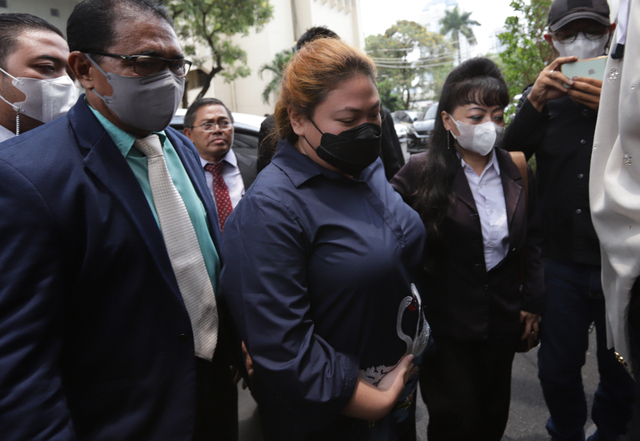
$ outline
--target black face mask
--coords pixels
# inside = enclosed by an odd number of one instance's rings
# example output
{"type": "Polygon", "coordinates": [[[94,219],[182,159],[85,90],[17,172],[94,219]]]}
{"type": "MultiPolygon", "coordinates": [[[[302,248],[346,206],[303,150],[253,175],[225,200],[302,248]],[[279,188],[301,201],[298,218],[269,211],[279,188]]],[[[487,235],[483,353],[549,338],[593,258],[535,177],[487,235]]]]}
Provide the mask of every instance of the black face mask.
{"type": "Polygon", "coordinates": [[[373,123],[365,123],[345,131],[337,135],[322,132],[311,119],[312,123],[322,135],[321,140],[321,145],[315,148],[305,139],[310,146],[315,150],[318,157],[342,172],[352,176],[357,176],[377,159],[380,153],[381,139],[381,127],[373,123]]]}

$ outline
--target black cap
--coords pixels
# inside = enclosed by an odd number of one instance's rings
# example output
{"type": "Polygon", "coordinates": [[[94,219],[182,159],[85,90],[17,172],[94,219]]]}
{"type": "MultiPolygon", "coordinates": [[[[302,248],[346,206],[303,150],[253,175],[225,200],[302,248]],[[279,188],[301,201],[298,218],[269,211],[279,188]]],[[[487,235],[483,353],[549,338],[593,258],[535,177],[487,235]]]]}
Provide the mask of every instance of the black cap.
{"type": "Polygon", "coordinates": [[[609,16],[610,12],[609,6],[606,0],[554,0],[550,8],[548,19],[548,26],[551,31],[555,32],[568,23],[578,19],[591,19],[603,25],[610,26],[609,16]]]}

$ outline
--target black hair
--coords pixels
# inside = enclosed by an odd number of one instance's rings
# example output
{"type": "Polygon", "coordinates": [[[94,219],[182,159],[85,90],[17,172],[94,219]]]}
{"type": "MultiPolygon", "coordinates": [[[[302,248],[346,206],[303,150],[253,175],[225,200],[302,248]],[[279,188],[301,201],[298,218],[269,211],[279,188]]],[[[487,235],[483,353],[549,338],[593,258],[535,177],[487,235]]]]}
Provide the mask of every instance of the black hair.
{"type": "Polygon", "coordinates": [[[296,43],[296,50],[300,50],[305,44],[316,39],[321,38],[331,38],[340,39],[340,37],[334,32],[329,29],[325,26],[315,26],[317,27],[312,27],[306,30],[305,33],[300,36],[296,43]]]}
{"type": "Polygon", "coordinates": [[[157,1],[153,0],[84,0],[76,5],[67,22],[67,37],[70,51],[91,52],[105,52],[116,43],[115,25],[118,21],[137,18],[141,16],[141,12],[147,15],[152,14],[173,26],[173,22],[166,7],[157,1]]]}
{"type": "Polygon", "coordinates": [[[41,30],[53,32],[63,38],[65,37],[58,28],[40,17],[25,13],[5,13],[0,15],[0,67],[5,68],[6,58],[15,51],[21,33],[31,30],[41,30]]]}
{"type": "MultiPolygon", "coordinates": [[[[475,103],[489,107],[496,106],[506,107],[509,102],[508,88],[497,65],[488,58],[477,57],[466,61],[451,71],[444,83],[425,164],[421,174],[421,181],[415,194],[414,207],[421,217],[426,227],[428,242],[431,247],[429,255],[433,257],[439,252],[438,246],[441,242],[441,227],[455,201],[455,193],[452,185],[461,162],[456,153],[455,138],[445,129],[442,118],[442,111],[452,114],[457,107],[475,103]]],[[[426,268],[430,271],[435,271],[436,260],[427,259],[426,268]]]]}
{"type": "Polygon", "coordinates": [[[184,119],[184,127],[188,128],[192,128],[194,127],[196,115],[198,110],[202,107],[210,105],[220,105],[225,108],[229,116],[231,122],[234,122],[233,116],[230,110],[226,106],[223,102],[218,99],[214,98],[198,98],[195,102],[191,104],[186,113],[184,119]]]}

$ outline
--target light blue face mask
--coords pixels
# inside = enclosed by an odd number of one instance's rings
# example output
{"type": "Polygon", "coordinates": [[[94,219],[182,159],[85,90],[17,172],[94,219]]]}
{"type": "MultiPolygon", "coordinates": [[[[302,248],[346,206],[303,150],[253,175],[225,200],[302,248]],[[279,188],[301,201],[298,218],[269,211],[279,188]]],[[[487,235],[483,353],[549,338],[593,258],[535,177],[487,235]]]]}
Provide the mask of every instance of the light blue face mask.
{"type": "Polygon", "coordinates": [[[105,77],[113,90],[113,94],[109,96],[100,95],[95,89],[91,89],[107,106],[118,118],[122,123],[136,129],[153,132],[163,131],[169,124],[181,102],[184,89],[184,77],[177,76],[169,70],[146,76],[124,76],[104,71],[89,55],[85,54],[91,62],[105,77]]]}

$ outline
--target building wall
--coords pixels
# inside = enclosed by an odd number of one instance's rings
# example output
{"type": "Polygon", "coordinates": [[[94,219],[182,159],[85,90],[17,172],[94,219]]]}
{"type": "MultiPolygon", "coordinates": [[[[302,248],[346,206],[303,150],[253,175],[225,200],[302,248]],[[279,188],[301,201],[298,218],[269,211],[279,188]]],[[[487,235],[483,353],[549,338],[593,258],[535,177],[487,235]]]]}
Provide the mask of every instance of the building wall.
{"type": "MultiPolygon", "coordinates": [[[[274,7],[274,17],[259,34],[252,30],[247,37],[236,36],[232,39],[247,52],[247,59],[251,72],[250,76],[227,83],[222,76],[216,76],[211,87],[206,95],[221,99],[232,111],[259,115],[272,114],[276,99],[272,97],[268,104],[263,103],[261,95],[267,83],[272,79],[271,74],[267,72],[260,79],[259,72],[260,67],[272,61],[276,53],[295,45],[295,40],[307,29],[313,26],[326,26],[338,34],[342,39],[351,44],[363,48],[364,38],[360,30],[359,0],[269,0],[274,7]]],[[[197,95],[198,90],[189,92],[197,95]]]]}
{"type": "Polygon", "coordinates": [[[60,29],[66,36],[66,22],[74,7],[80,0],[0,0],[0,13],[27,13],[41,17],[60,29]]]}
{"type": "MultiPolygon", "coordinates": [[[[252,75],[228,83],[220,73],[215,77],[206,95],[221,99],[232,111],[260,115],[272,113],[275,102],[273,96],[268,104],[263,103],[261,96],[264,88],[272,78],[268,71],[260,78],[259,73],[260,67],[271,62],[276,53],[295,46],[295,41],[307,29],[313,26],[327,26],[347,42],[360,48],[364,48],[364,36],[361,31],[360,0],[269,0],[274,8],[274,15],[271,21],[257,34],[253,28],[247,37],[235,36],[231,38],[247,52],[247,61],[252,75]]],[[[56,26],[64,33],[66,29],[66,22],[74,7],[81,0],[0,0],[0,13],[11,12],[24,12],[42,17],[56,26]],[[56,9],[58,16],[52,16],[52,9],[56,9]],[[7,7],[1,7],[4,1],[7,7]]],[[[202,88],[197,87],[187,90],[187,101],[192,103],[202,88]]],[[[205,47],[198,46],[196,58],[208,58],[209,53],[205,47]]],[[[187,79],[193,86],[198,84],[198,73],[192,71],[187,79]]],[[[203,71],[211,71],[211,60],[204,60],[200,66],[203,71]]]]}

